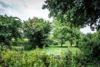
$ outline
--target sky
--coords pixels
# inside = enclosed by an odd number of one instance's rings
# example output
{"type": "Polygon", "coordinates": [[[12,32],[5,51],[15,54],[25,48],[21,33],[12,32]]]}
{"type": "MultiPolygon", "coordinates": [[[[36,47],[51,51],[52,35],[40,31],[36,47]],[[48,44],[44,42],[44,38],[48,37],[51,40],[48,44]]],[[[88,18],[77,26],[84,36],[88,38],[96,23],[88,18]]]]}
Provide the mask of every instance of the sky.
{"type": "MultiPolygon", "coordinates": [[[[9,16],[14,16],[18,17],[23,20],[27,20],[30,16],[30,18],[37,17],[42,18],[48,20],[52,20],[48,17],[49,11],[45,9],[46,10],[42,10],[42,5],[43,5],[45,0],[0,0],[0,15],[4,15],[7,14],[9,16]]],[[[86,28],[82,28],[81,31],[82,32],[86,33],[84,34],[91,32],[90,28],[88,27],[84,27],[86,28]]]]}
{"type": "Polygon", "coordinates": [[[41,17],[48,20],[49,19],[48,16],[48,12],[49,14],[48,10],[42,10],[42,6],[44,2],[44,0],[0,0],[0,14],[5,14],[13,16],[16,16],[22,19],[23,20],[25,20],[29,18],[30,16],[30,18],[37,17],[41,18],[41,17]]]}

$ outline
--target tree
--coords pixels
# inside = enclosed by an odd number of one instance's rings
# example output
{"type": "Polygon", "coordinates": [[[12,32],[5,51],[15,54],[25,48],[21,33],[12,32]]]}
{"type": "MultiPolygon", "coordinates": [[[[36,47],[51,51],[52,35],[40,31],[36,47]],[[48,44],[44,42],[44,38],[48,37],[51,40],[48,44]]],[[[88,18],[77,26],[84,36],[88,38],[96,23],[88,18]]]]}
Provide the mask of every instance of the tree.
{"type": "Polygon", "coordinates": [[[55,27],[53,34],[53,39],[59,41],[57,42],[61,43],[61,47],[62,47],[64,43],[68,40],[69,33],[68,32],[68,27],[66,26],[55,25],[54,29],[55,27]]]}
{"type": "Polygon", "coordinates": [[[2,44],[6,45],[10,47],[12,39],[12,38],[16,38],[15,39],[19,37],[20,37],[21,29],[21,20],[19,18],[5,15],[4,16],[0,15],[0,43],[4,43],[2,44]]]}
{"type": "Polygon", "coordinates": [[[72,47],[72,43],[73,45],[75,41],[78,41],[76,40],[80,38],[80,33],[79,28],[74,27],[74,25],[72,28],[70,23],[65,24],[67,23],[64,22],[60,23],[62,22],[58,19],[56,19],[52,22],[54,22],[53,27],[53,39],[54,39],[60,42],[61,43],[61,47],[66,41],[69,41],[72,47]]]}
{"type": "Polygon", "coordinates": [[[29,44],[31,45],[31,49],[32,48],[40,47],[41,48],[46,45],[47,40],[49,32],[50,32],[50,23],[49,22],[42,19],[41,19],[34,17],[33,19],[29,19],[29,20],[24,22],[24,31],[25,35],[29,40],[29,44]]]}
{"type": "Polygon", "coordinates": [[[99,61],[100,57],[100,52],[99,54],[100,50],[100,32],[97,32],[93,34],[89,34],[83,35],[83,36],[79,42],[79,45],[78,46],[84,54],[88,59],[87,60],[91,62],[93,61],[97,61],[95,62],[99,61]]]}
{"type": "MultiPolygon", "coordinates": [[[[81,28],[79,27],[85,27],[86,25],[90,26],[92,30],[96,29],[100,34],[100,0],[46,0],[44,6],[43,4],[43,9],[47,9],[51,12],[50,13],[49,15],[53,17],[58,17],[63,21],[68,21],[65,23],[70,22],[71,24],[71,29],[73,26],[81,28]]],[[[92,36],[88,35],[84,36],[86,37],[82,37],[82,40],[77,40],[79,41],[77,42],[81,41],[81,44],[83,45],[78,45],[82,47],[80,49],[85,53],[83,54],[88,54],[89,56],[93,55],[93,56],[96,55],[98,55],[94,57],[100,56],[96,53],[99,53],[100,49],[99,35],[97,33],[97,37],[96,35],[95,37],[91,35],[92,36]]],[[[71,36],[73,37],[73,33],[71,36]]],[[[89,58],[91,57],[87,57],[89,58]]],[[[93,60],[93,57],[92,58],[93,60]]]]}
{"type": "Polygon", "coordinates": [[[48,15],[55,17],[61,17],[71,23],[75,25],[76,26],[83,27],[87,25],[89,25],[91,28],[95,28],[95,25],[98,30],[100,27],[100,20],[99,22],[96,20],[100,18],[100,0],[87,0],[89,1],[85,0],[46,0],[44,6],[43,4],[43,9],[47,9],[46,8],[50,11],[50,14],[48,15]]]}

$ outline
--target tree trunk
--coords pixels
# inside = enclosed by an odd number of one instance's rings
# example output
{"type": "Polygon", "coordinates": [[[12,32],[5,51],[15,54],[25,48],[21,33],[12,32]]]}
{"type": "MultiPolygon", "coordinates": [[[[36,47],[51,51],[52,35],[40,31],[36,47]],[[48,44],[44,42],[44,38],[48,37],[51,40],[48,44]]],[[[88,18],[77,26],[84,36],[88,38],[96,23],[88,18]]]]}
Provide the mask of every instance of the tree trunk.
{"type": "MultiPolygon", "coordinates": [[[[72,31],[71,32],[71,42],[70,40],[71,47],[73,43],[72,42],[73,34],[72,36],[72,31]]],[[[73,31],[72,27],[73,27],[71,23],[71,31],[72,29],[73,31]]]]}
{"type": "Polygon", "coordinates": [[[63,38],[61,41],[61,48],[63,45],[63,38]]]}
{"type": "Polygon", "coordinates": [[[71,47],[73,43],[71,39],[70,43],[71,47]]]}

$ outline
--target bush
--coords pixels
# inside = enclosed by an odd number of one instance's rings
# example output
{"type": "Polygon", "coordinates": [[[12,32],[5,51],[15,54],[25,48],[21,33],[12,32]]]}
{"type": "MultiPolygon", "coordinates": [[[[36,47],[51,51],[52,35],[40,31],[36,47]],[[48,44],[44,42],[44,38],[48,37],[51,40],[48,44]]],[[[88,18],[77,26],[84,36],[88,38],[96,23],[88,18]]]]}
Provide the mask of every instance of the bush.
{"type": "MultiPolygon", "coordinates": [[[[2,55],[3,61],[2,66],[6,66],[4,65],[11,67],[33,67],[33,66],[38,64],[41,63],[41,66],[43,64],[41,60],[41,59],[38,58],[42,56],[43,55],[39,54],[39,51],[38,50],[33,52],[30,54],[23,52],[11,51],[7,50],[9,51],[2,51],[2,55]]],[[[37,65],[36,67],[38,67],[37,65]]]]}
{"type": "Polygon", "coordinates": [[[78,46],[84,54],[85,56],[86,58],[87,56],[87,62],[96,62],[100,63],[100,62],[98,62],[100,59],[100,52],[99,54],[100,50],[100,36],[99,32],[92,34],[88,34],[84,36],[86,37],[83,37],[80,41],[78,46]]]}
{"type": "Polygon", "coordinates": [[[1,51],[1,57],[0,58],[2,58],[2,63],[0,63],[1,67],[6,67],[4,66],[13,67],[81,67],[82,65],[82,61],[84,61],[79,58],[83,58],[78,56],[77,57],[72,55],[71,51],[70,51],[66,54],[62,54],[61,56],[59,55],[54,56],[56,55],[48,55],[44,53],[41,52],[41,49],[37,49],[32,52],[18,51],[20,52],[16,51],[6,50],[1,51]]]}

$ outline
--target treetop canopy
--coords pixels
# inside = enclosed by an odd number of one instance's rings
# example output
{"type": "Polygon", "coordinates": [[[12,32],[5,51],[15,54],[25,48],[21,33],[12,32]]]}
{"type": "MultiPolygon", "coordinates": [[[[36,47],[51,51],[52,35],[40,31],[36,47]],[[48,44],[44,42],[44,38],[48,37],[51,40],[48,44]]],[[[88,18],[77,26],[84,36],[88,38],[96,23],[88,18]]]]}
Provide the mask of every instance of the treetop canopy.
{"type": "Polygon", "coordinates": [[[67,21],[69,21],[75,25],[78,26],[83,27],[87,25],[88,25],[92,28],[94,28],[98,29],[100,26],[100,22],[98,22],[98,20],[100,17],[100,0],[46,0],[44,6],[43,4],[43,9],[47,9],[51,12],[50,13],[49,15],[55,17],[59,17],[59,16],[67,21]]]}

